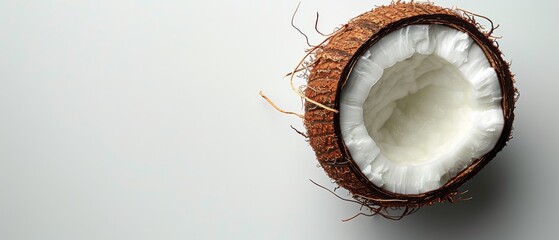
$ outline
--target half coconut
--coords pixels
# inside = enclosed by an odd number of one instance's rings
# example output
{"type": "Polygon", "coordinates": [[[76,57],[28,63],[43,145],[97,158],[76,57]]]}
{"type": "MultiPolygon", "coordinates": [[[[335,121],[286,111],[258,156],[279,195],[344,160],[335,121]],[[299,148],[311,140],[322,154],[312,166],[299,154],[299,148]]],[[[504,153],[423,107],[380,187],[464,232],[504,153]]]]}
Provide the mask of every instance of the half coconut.
{"type": "Polygon", "coordinates": [[[414,2],[383,6],[356,17],[314,50],[314,57],[304,94],[306,98],[304,121],[310,144],[316,153],[317,159],[328,175],[339,185],[349,190],[355,199],[378,212],[387,207],[417,208],[423,205],[452,200],[459,186],[472,177],[505,146],[511,135],[516,90],[513,77],[490,31],[482,31],[472,16],[460,11],[414,2]]]}

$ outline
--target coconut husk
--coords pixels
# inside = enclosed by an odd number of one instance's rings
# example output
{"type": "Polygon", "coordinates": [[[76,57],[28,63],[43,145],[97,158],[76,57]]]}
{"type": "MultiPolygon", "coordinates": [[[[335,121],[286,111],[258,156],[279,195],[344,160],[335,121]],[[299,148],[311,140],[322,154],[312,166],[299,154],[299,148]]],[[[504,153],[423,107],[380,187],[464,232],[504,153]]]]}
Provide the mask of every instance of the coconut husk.
{"type": "Polygon", "coordinates": [[[309,74],[304,92],[305,106],[304,123],[310,143],[322,168],[335,183],[348,190],[356,201],[370,208],[372,212],[391,217],[381,213],[387,208],[405,208],[405,215],[424,205],[448,201],[453,202],[460,186],[479,172],[507,143],[511,136],[516,92],[514,78],[509,69],[509,63],[503,60],[495,37],[491,36],[494,29],[491,21],[491,29],[484,29],[476,21],[480,16],[467,11],[443,8],[429,3],[406,3],[399,2],[384,6],[378,7],[353,19],[333,34],[322,44],[312,49],[313,61],[308,67],[309,74]],[[362,173],[352,158],[342,139],[339,121],[339,96],[356,62],[363,53],[382,38],[391,32],[403,27],[416,24],[431,24],[444,25],[467,33],[481,48],[497,74],[502,92],[502,104],[504,120],[504,128],[496,146],[489,152],[478,159],[439,189],[420,194],[399,194],[387,191],[374,185],[362,173]]]}

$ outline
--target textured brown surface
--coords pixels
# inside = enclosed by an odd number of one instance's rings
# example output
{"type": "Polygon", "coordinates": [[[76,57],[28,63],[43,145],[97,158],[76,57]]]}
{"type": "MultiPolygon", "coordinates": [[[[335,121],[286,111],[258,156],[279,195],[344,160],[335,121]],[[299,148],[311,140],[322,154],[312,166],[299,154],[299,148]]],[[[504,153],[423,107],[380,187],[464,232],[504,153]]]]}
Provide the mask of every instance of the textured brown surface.
{"type": "Polygon", "coordinates": [[[459,186],[474,175],[506,145],[510,135],[512,127],[515,88],[508,64],[501,58],[501,54],[489,34],[481,32],[472,17],[461,12],[443,8],[429,4],[407,3],[395,3],[390,5],[376,8],[353,19],[340,30],[330,37],[328,41],[315,50],[315,61],[311,67],[306,90],[304,94],[309,98],[331,108],[338,109],[338,96],[358,57],[378,40],[393,30],[409,25],[418,24],[440,24],[455,28],[469,34],[482,49],[497,72],[502,87],[505,124],[502,135],[495,149],[479,159],[440,189],[417,195],[405,195],[392,193],[376,187],[364,176],[352,160],[342,140],[338,122],[339,118],[338,114],[317,106],[309,101],[305,103],[304,123],[307,130],[310,144],[316,153],[318,161],[329,176],[339,185],[349,190],[357,200],[371,206],[392,207],[419,207],[426,204],[445,201],[451,201],[459,186]]]}

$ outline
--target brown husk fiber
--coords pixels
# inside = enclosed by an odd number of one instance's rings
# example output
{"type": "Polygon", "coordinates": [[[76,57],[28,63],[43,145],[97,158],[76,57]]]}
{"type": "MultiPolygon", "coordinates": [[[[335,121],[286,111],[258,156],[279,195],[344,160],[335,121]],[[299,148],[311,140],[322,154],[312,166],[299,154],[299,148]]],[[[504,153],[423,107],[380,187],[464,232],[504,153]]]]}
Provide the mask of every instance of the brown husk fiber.
{"type": "MultiPolygon", "coordinates": [[[[339,96],[354,65],[364,51],[392,31],[412,24],[436,24],[445,25],[467,33],[481,47],[492,66],[496,71],[499,79],[503,96],[502,104],[505,123],[502,134],[494,149],[473,163],[439,189],[422,194],[406,195],[389,192],[374,185],[364,176],[354,162],[341,137],[338,113],[323,108],[309,101],[305,102],[304,123],[310,143],[322,168],[338,185],[349,190],[354,199],[370,209],[374,213],[382,214],[388,208],[416,209],[424,205],[438,202],[453,201],[459,186],[479,172],[506,144],[511,135],[516,91],[513,76],[509,69],[509,64],[503,60],[494,37],[490,36],[494,28],[483,31],[470,12],[448,9],[429,4],[396,2],[387,6],[378,7],[353,19],[336,32],[323,44],[313,49],[314,60],[308,68],[310,72],[304,94],[308,98],[333,109],[339,110],[339,96]]],[[[403,215],[410,213],[406,210],[403,215]]]]}

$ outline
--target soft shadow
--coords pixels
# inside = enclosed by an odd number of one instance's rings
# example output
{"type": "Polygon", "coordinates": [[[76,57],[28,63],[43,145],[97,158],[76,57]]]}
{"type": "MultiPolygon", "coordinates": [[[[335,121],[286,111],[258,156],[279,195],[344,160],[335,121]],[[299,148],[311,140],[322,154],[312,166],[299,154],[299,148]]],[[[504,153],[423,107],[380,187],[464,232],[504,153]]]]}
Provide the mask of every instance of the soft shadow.
{"type": "MultiPolygon", "coordinates": [[[[508,212],[515,211],[514,206],[510,200],[517,195],[514,185],[514,178],[517,173],[522,170],[518,164],[512,164],[510,162],[521,161],[523,157],[519,149],[509,147],[502,152],[474,177],[461,187],[459,191],[469,190],[463,197],[472,197],[471,200],[452,203],[444,203],[431,206],[425,206],[416,213],[398,221],[391,221],[376,217],[366,222],[383,229],[382,234],[389,234],[397,239],[436,239],[451,236],[455,239],[471,239],[473,233],[481,229],[486,229],[500,220],[508,212]],[[406,231],[401,231],[397,229],[406,229],[406,231]]],[[[494,229],[490,230],[499,232],[505,229],[494,229]]]]}
{"type": "Polygon", "coordinates": [[[507,168],[505,160],[497,157],[480,171],[477,175],[462,186],[458,191],[469,191],[461,196],[464,198],[472,197],[472,200],[460,201],[453,203],[449,203],[437,204],[433,206],[428,206],[421,209],[416,218],[422,222],[430,222],[440,224],[461,224],[470,223],[476,219],[483,218],[485,215],[497,210],[502,206],[502,202],[506,196],[510,194],[512,174],[507,168]],[[447,218],[452,215],[460,217],[451,221],[447,218]]]}

